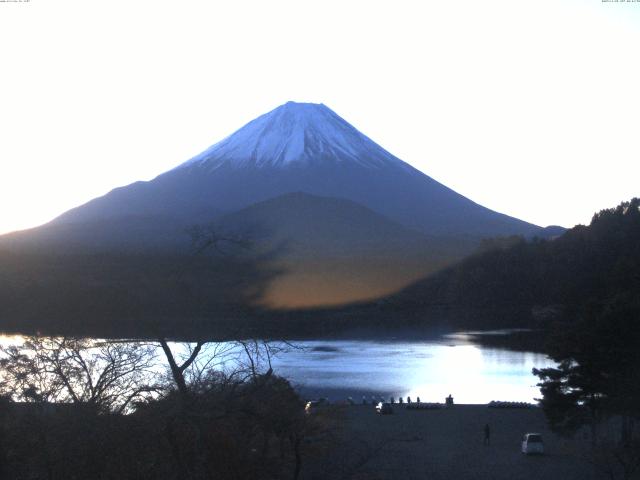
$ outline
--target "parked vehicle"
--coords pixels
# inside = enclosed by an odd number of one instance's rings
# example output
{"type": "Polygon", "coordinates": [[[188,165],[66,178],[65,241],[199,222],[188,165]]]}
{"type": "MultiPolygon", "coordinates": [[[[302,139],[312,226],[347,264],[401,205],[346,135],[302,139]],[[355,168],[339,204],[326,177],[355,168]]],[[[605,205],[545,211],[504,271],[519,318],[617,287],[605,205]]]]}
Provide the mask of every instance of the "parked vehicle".
{"type": "Polygon", "coordinates": [[[305,412],[308,414],[315,413],[319,408],[320,407],[325,406],[329,404],[329,401],[325,398],[321,398],[318,400],[312,400],[308,401],[305,405],[305,412]]]}
{"type": "Polygon", "coordinates": [[[521,450],[523,454],[544,454],[544,446],[542,436],[538,433],[526,433],[523,438],[521,450]]]}
{"type": "Polygon", "coordinates": [[[314,412],[317,408],[318,406],[318,402],[314,400],[310,401],[308,401],[305,405],[305,413],[310,414],[314,412]]]}
{"type": "Polygon", "coordinates": [[[382,414],[393,414],[393,408],[390,402],[378,402],[375,408],[377,413],[382,414]]]}

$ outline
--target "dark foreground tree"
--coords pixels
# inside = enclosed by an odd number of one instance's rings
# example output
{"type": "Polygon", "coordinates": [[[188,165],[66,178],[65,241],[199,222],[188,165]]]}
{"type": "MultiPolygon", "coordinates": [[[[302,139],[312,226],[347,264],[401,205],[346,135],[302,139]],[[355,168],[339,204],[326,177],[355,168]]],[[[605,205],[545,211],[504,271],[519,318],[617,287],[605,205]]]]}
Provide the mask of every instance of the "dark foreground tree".
{"type": "Polygon", "coordinates": [[[591,434],[594,464],[610,478],[631,478],[640,468],[640,373],[640,299],[636,294],[626,293],[619,295],[604,303],[595,303],[573,312],[565,312],[564,319],[555,322],[548,346],[549,355],[559,364],[557,368],[534,369],[534,374],[539,376],[542,395],[541,404],[553,430],[569,436],[582,428],[588,428],[591,434]]]}
{"type": "MultiPolygon", "coordinates": [[[[131,400],[130,382],[118,383],[127,376],[126,362],[104,361],[116,356],[110,346],[83,340],[47,339],[31,339],[24,346],[7,348],[1,366],[5,389],[11,395],[0,402],[0,478],[11,480],[25,478],[60,479],[127,479],[158,478],[173,480],[298,478],[305,458],[311,454],[304,439],[321,428],[316,418],[306,415],[301,400],[287,381],[277,376],[256,358],[248,360],[245,354],[254,350],[235,344],[235,351],[213,343],[176,349],[174,363],[180,371],[186,387],[186,394],[182,392],[172,377],[143,402],[131,400]],[[109,390],[98,386],[106,383],[112,386],[109,390]],[[117,367],[120,375],[110,374],[117,367]]],[[[156,362],[149,378],[154,379],[159,366],[156,362]]],[[[134,351],[147,348],[140,345],[128,345],[134,351]]]]}
{"type": "Polygon", "coordinates": [[[21,402],[72,403],[89,405],[99,410],[120,413],[126,412],[134,402],[140,401],[159,391],[160,386],[156,384],[154,372],[155,352],[151,347],[134,342],[117,342],[61,337],[26,337],[22,344],[0,347],[0,393],[21,402]]]}
{"type": "Polygon", "coordinates": [[[565,294],[556,296],[564,305],[563,313],[550,325],[548,353],[560,366],[533,371],[541,378],[542,406],[553,430],[570,435],[582,428],[590,429],[593,448],[591,458],[597,470],[608,478],[636,478],[640,472],[640,199],[635,198],[612,209],[604,210],[594,215],[591,225],[564,237],[566,241],[555,245],[570,247],[564,256],[558,251],[551,259],[563,258],[568,261],[560,263],[574,276],[567,277],[563,283],[574,287],[555,289],[565,294]],[[580,264],[580,269],[569,269],[580,264]],[[579,275],[578,280],[574,279],[576,271],[579,275]]]}

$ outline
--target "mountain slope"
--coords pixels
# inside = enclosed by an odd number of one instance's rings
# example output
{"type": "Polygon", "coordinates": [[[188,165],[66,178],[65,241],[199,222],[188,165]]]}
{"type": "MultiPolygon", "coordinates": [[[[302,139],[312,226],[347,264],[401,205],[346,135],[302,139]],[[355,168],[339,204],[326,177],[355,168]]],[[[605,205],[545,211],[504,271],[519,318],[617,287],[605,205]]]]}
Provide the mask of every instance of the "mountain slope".
{"type": "Polygon", "coordinates": [[[294,307],[337,304],[374,298],[400,289],[413,281],[437,270],[471,252],[477,246],[474,240],[431,237],[402,226],[352,201],[341,199],[317,196],[296,192],[263,201],[224,217],[216,225],[215,230],[224,235],[249,239],[252,245],[247,254],[260,256],[274,251],[272,268],[281,272],[268,287],[263,302],[272,307],[294,307]]]}
{"type": "Polygon", "coordinates": [[[258,263],[263,267],[266,257],[275,274],[261,284],[262,302],[268,306],[293,307],[342,304],[385,296],[471,252],[482,237],[519,234],[530,235],[544,232],[539,227],[484,208],[425,175],[383,149],[324,105],[288,103],[254,120],[199,155],[148,182],[135,182],[69,211],[44,226],[0,237],[0,250],[60,254],[183,254],[192,252],[190,238],[184,231],[192,225],[215,223],[220,230],[255,238],[253,257],[261,256],[258,263]]]}
{"type": "Polygon", "coordinates": [[[412,249],[425,245],[427,239],[425,235],[402,226],[352,201],[330,197],[322,197],[299,192],[294,192],[260,202],[228,215],[218,222],[221,230],[230,232],[243,238],[250,238],[257,242],[280,243],[286,244],[289,250],[301,253],[307,252],[315,256],[338,255],[354,255],[360,252],[391,251],[395,252],[404,247],[412,249]]]}
{"type": "Polygon", "coordinates": [[[194,158],[148,182],[139,182],[120,188],[58,217],[53,223],[75,223],[119,217],[124,215],[179,218],[196,223],[218,211],[231,212],[282,194],[299,191],[321,196],[345,198],[356,202],[401,224],[429,234],[491,236],[514,234],[529,235],[539,231],[539,227],[485,208],[460,195],[395,157],[360,132],[324,105],[304,104],[290,102],[254,120],[194,158]]]}

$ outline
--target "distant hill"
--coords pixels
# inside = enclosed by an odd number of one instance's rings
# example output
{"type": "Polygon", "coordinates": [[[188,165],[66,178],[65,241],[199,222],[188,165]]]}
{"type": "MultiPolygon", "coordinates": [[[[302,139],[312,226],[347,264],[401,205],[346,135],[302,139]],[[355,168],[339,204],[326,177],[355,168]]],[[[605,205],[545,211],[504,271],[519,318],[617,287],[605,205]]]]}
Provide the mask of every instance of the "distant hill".
{"type": "Polygon", "coordinates": [[[274,269],[268,256],[250,258],[158,254],[118,253],[64,254],[11,252],[0,250],[0,331],[6,332],[81,335],[115,338],[164,335],[189,337],[240,334],[242,327],[253,322],[261,313],[256,304],[273,278],[281,273],[274,269]]]}
{"type": "Polygon", "coordinates": [[[389,297],[375,305],[362,307],[363,311],[374,310],[384,316],[386,311],[401,316],[405,314],[418,324],[447,318],[449,323],[467,328],[508,327],[533,327],[543,324],[546,318],[562,311],[595,302],[606,302],[618,296],[640,297],[640,199],[635,198],[614,208],[603,210],[595,214],[589,226],[576,226],[552,241],[535,239],[530,241],[516,238],[472,256],[389,297]]]}
{"type": "MultiPolygon", "coordinates": [[[[635,199],[594,215],[590,226],[578,226],[552,240],[512,238],[485,241],[479,252],[420,280],[394,294],[349,304],[310,308],[268,308],[263,300],[287,271],[280,246],[290,255],[318,246],[318,266],[327,261],[324,256],[348,253],[352,241],[326,245],[322,238],[336,228],[353,223],[352,240],[365,241],[369,227],[390,237],[381,245],[431,242],[441,253],[458,249],[453,244],[445,245],[413,231],[393,227],[393,223],[348,201],[292,193],[232,214],[219,223],[218,228],[237,228],[256,233],[254,248],[244,255],[212,256],[183,256],[100,253],[54,255],[0,251],[0,325],[5,331],[80,334],[103,336],[152,336],[162,334],[177,337],[273,336],[290,338],[324,335],[419,335],[440,328],[486,329],[500,327],[539,327],[562,312],[594,303],[606,306],[617,299],[640,298],[640,199],[635,199]],[[318,219],[312,236],[291,238],[311,217],[310,212],[318,219]],[[331,210],[338,207],[342,217],[331,210]]],[[[380,246],[370,239],[362,251],[373,252],[380,246]]]]}
{"type": "MultiPolygon", "coordinates": [[[[0,236],[0,248],[20,252],[80,253],[113,252],[146,253],[159,252],[170,253],[188,253],[192,244],[187,230],[194,225],[190,219],[157,215],[158,216],[130,215],[124,214],[120,216],[91,219],[75,222],[52,222],[36,228],[14,232],[0,236]]],[[[208,222],[212,217],[202,217],[201,222],[208,222]]]]}
{"type": "Polygon", "coordinates": [[[223,217],[218,223],[220,230],[232,232],[241,237],[261,241],[285,243],[288,249],[299,254],[309,254],[321,258],[328,255],[351,256],[359,253],[389,251],[395,253],[406,246],[412,250],[425,247],[428,236],[403,226],[352,201],[333,197],[322,197],[301,192],[286,194],[257,203],[223,217]]]}
{"type": "Polygon", "coordinates": [[[250,239],[252,244],[246,255],[261,254],[268,251],[277,253],[274,261],[281,273],[273,282],[266,294],[265,304],[280,307],[290,307],[347,303],[355,299],[371,299],[399,289],[427,274],[434,272],[472,252],[477,246],[477,239],[460,236],[456,238],[429,236],[396,223],[350,200],[317,196],[299,192],[287,194],[252,205],[224,217],[215,224],[215,230],[232,238],[250,239]]]}

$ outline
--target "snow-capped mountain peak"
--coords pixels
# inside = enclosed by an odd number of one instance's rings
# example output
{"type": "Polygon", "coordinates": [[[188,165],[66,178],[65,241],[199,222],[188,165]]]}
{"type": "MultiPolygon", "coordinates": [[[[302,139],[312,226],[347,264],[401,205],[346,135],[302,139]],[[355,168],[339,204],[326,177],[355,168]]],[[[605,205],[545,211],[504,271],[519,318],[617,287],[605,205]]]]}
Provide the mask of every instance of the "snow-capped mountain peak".
{"type": "Polygon", "coordinates": [[[182,168],[197,165],[213,170],[223,165],[238,167],[285,167],[296,164],[308,165],[329,161],[334,163],[353,162],[365,167],[376,168],[389,164],[407,166],[404,162],[398,159],[361,133],[324,104],[288,102],[250,122],[234,133],[178,167],[182,168]]]}
{"type": "Polygon", "coordinates": [[[294,192],[350,200],[404,226],[432,235],[456,235],[495,236],[539,232],[539,227],[492,211],[473,202],[398,159],[368,138],[324,105],[289,102],[255,119],[231,135],[190,160],[148,182],[139,182],[117,189],[80,207],[69,211],[54,220],[55,224],[110,221],[115,218],[151,218],[162,223],[170,219],[189,225],[206,222],[215,217],[248,207],[253,204],[294,192]]]}

